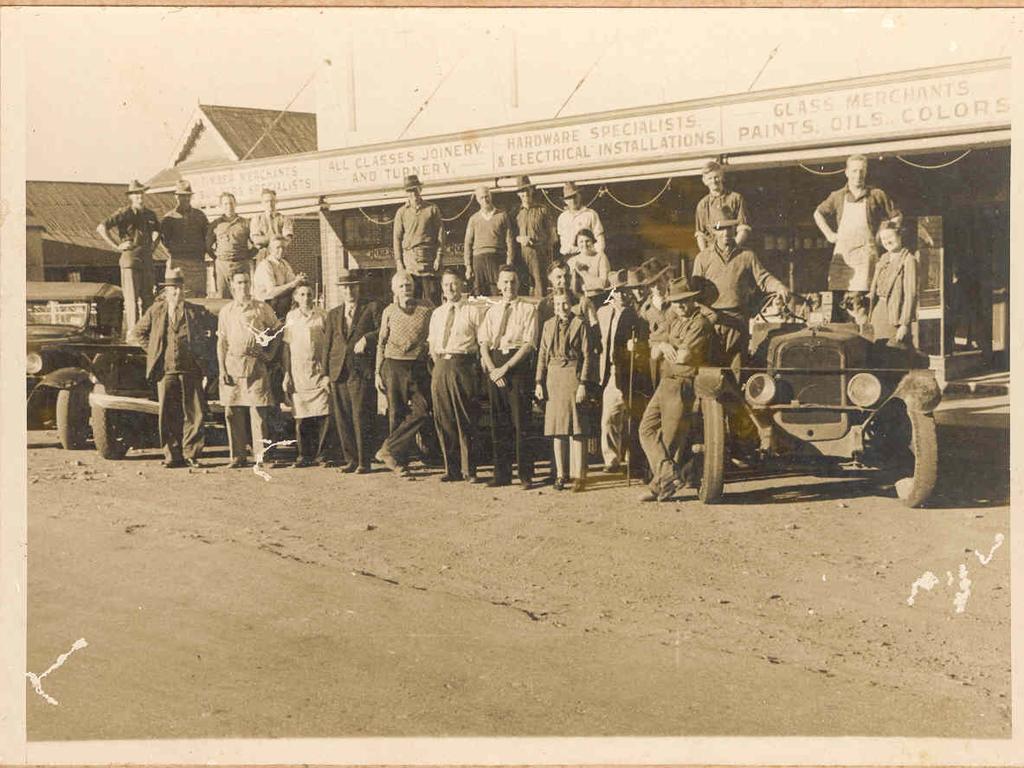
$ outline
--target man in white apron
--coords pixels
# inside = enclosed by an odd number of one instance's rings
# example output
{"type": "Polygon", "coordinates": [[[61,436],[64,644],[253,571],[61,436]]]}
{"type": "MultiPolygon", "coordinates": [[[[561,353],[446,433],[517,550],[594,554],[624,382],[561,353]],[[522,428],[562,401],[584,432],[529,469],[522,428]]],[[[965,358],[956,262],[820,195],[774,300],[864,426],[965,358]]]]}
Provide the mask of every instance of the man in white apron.
{"type": "Polygon", "coordinates": [[[888,195],[881,188],[867,186],[867,158],[861,154],[847,158],[845,174],[848,181],[847,185],[831,193],[815,210],[814,219],[825,238],[835,246],[828,277],[828,290],[832,292],[832,320],[838,320],[845,315],[839,307],[845,306],[849,309],[861,305],[870,286],[875,262],[879,254],[879,247],[876,237],[881,222],[889,220],[899,224],[902,220],[902,215],[888,195]]]}

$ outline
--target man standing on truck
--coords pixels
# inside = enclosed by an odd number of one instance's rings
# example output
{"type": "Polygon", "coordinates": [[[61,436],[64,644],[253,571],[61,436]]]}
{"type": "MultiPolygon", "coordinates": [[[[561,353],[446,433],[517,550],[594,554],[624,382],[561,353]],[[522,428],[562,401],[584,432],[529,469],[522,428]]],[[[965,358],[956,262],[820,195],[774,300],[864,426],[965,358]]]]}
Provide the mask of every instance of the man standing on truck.
{"type": "Polygon", "coordinates": [[[160,285],[165,300],[156,302],[145,312],[132,331],[133,339],[146,350],[147,359],[146,372],[148,381],[156,381],[159,405],[158,421],[161,446],[165,454],[163,466],[169,468],[198,467],[204,443],[203,423],[206,406],[204,381],[212,374],[212,362],[203,322],[201,308],[184,300],[186,280],[181,268],[170,268],[160,285]]]}
{"type": "Polygon", "coordinates": [[[129,185],[126,192],[130,204],[117,211],[97,226],[96,231],[112,248],[119,252],[119,264],[121,275],[121,285],[124,297],[125,327],[128,332],[137,322],[140,312],[137,304],[141,303],[141,312],[146,311],[154,301],[154,276],[153,251],[160,238],[158,221],[155,212],[144,206],[144,193],[149,188],[134,179],[129,185]]]}

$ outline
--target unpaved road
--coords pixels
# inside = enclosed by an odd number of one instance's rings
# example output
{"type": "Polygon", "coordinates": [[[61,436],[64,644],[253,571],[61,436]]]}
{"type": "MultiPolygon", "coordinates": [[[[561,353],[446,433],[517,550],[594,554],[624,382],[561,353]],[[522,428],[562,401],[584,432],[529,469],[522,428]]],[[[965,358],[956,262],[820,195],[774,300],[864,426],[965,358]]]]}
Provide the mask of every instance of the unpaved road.
{"type": "Polygon", "coordinates": [[[107,463],[93,453],[55,449],[52,432],[29,435],[29,669],[39,673],[82,636],[88,644],[42,682],[60,706],[49,705],[26,684],[30,740],[439,735],[827,735],[1007,737],[1010,731],[1009,542],[983,566],[973,550],[988,554],[997,533],[1009,534],[1005,430],[945,429],[942,495],[934,508],[907,511],[863,479],[793,477],[729,485],[729,503],[707,508],[692,500],[663,505],[637,504],[638,489],[597,473],[593,490],[582,494],[443,486],[433,476],[406,483],[383,472],[351,477],[328,469],[272,470],[273,481],[228,468],[222,451],[208,458],[209,471],[163,470],[154,451],[107,463]],[[963,614],[953,609],[960,563],[973,583],[963,614]],[[912,583],[930,569],[939,584],[907,606],[912,583]]]}

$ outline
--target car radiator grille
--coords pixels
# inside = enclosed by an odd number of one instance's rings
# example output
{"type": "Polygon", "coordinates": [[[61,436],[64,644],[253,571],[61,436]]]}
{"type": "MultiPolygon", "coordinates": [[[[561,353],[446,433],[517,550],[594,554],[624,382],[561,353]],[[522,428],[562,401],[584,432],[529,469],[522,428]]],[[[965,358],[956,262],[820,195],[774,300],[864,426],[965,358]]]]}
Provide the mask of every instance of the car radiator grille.
{"type": "MultiPolygon", "coordinates": [[[[827,407],[843,406],[844,402],[844,384],[842,373],[809,373],[787,371],[781,375],[792,388],[793,401],[802,405],[819,405],[827,407]]],[[[842,358],[838,348],[812,344],[795,344],[782,349],[778,363],[780,368],[789,369],[833,371],[842,371],[842,358]]],[[[793,424],[819,424],[837,422],[843,417],[838,412],[826,410],[787,410],[782,413],[782,421],[793,424]]]]}

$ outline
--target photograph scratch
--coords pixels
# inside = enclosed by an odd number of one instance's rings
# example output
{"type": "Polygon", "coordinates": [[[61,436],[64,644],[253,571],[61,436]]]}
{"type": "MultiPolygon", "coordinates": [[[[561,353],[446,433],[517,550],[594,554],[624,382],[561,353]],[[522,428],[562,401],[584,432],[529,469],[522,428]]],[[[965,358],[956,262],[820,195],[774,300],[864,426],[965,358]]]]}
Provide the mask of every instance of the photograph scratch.
{"type": "Polygon", "coordinates": [[[32,685],[36,693],[42,697],[50,704],[55,706],[60,703],[42,689],[41,681],[52,672],[61,667],[70,656],[77,650],[87,647],[88,643],[83,637],[74,642],[69,651],[58,656],[56,660],[48,669],[38,676],[31,672],[26,672],[26,676],[32,685]]]}
{"type": "Polygon", "coordinates": [[[935,574],[931,571],[927,571],[912,584],[911,592],[907,599],[907,604],[913,607],[919,588],[929,592],[938,584],[939,580],[935,574]]]}
{"type": "Polygon", "coordinates": [[[987,566],[991,560],[995,552],[1003,543],[1005,536],[1001,533],[997,533],[994,538],[994,542],[987,556],[983,556],[978,550],[973,551],[983,566],[987,566]]]}

